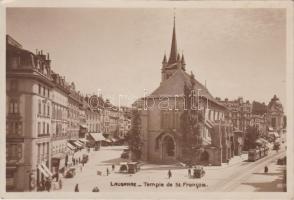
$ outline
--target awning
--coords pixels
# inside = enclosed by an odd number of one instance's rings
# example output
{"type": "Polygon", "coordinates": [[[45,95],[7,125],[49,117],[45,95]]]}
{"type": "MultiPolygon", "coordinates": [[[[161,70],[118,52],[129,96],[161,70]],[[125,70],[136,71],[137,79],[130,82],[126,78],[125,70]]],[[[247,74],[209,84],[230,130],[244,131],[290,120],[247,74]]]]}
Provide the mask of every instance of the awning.
{"type": "Polygon", "coordinates": [[[48,178],[49,177],[51,176],[45,171],[41,165],[38,165],[38,168],[39,170],[44,176],[48,178]]]}
{"type": "Polygon", "coordinates": [[[86,144],[88,140],[86,138],[82,138],[78,140],[80,141],[80,142],[84,144],[86,144]]]}
{"type": "Polygon", "coordinates": [[[50,170],[49,170],[45,164],[41,164],[41,165],[46,172],[46,174],[47,172],[49,176],[52,176],[53,175],[50,170]]]}
{"type": "Polygon", "coordinates": [[[117,139],[113,138],[111,138],[112,142],[114,142],[119,141],[117,139]]]}
{"type": "Polygon", "coordinates": [[[113,142],[109,139],[107,139],[103,140],[109,143],[113,142]]]}
{"type": "Polygon", "coordinates": [[[87,128],[87,126],[83,124],[81,124],[80,127],[83,128],[87,128]]]}
{"type": "Polygon", "coordinates": [[[54,155],[53,154],[52,158],[59,159],[60,159],[64,158],[64,154],[62,153],[58,153],[54,155]]]}
{"type": "Polygon", "coordinates": [[[268,127],[269,132],[270,131],[274,131],[272,127],[268,127]]]}
{"type": "Polygon", "coordinates": [[[84,146],[84,143],[79,140],[77,140],[74,142],[81,144],[79,145],[84,146]]]}
{"type": "Polygon", "coordinates": [[[76,146],[81,148],[82,147],[84,146],[79,142],[77,141],[73,141],[73,142],[76,146]]]}
{"type": "Polygon", "coordinates": [[[213,128],[214,127],[214,123],[213,122],[209,120],[205,120],[205,125],[209,128],[213,128]]]}
{"type": "Polygon", "coordinates": [[[101,141],[106,140],[102,133],[90,133],[91,137],[96,141],[101,141]]]}
{"type": "Polygon", "coordinates": [[[76,147],[69,143],[67,143],[67,146],[70,150],[74,150],[72,151],[76,150],[76,147]]]}
{"type": "Polygon", "coordinates": [[[278,133],[276,132],[270,132],[269,134],[273,135],[277,138],[278,137],[280,137],[278,133]]]}

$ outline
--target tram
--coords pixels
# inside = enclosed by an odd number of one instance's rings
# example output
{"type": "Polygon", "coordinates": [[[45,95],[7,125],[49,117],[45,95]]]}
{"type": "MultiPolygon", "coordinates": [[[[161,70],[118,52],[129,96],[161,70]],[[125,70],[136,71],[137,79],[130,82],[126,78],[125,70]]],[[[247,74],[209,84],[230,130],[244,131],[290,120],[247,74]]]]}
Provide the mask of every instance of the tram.
{"type": "Polygon", "coordinates": [[[248,161],[249,161],[253,162],[262,158],[268,155],[269,148],[267,147],[262,147],[258,149],[250,149],[248,152],[248,161]]]}

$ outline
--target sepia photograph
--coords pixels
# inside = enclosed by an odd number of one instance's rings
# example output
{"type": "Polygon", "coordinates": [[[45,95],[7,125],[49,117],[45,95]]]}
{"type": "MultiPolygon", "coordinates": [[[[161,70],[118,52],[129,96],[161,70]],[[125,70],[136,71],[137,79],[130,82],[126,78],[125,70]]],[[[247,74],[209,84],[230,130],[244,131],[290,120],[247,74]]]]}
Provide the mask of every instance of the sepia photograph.
{"type": "Polygon", "coordinates": [[[64,198],[70,196],[76,199],[82,193],[84,198],[90,197],[131,198],[133,194],[139,194],[140,198],[154,198],[159,194],[173,194],[206,195],[220,192],[235,193],[239,199],[249,194],[267,194],[270,198],[285,199],[287,194],[293,198],[290,179],[293,173],[293,124],[293,84],[293,65],[289,64],[293,33],[292,20],[292,4],[239,4],[219,3],[206,5],[186,2],[165,2],[158,4],[146,1],[145,4],[98,4],[94,6],[80,3],[74,6],[31,4],[18,6],[3,4],[1,9],[5,11],[4,30],[5,44],[1,50],[4,56],[2,101],[3,127],[1,157],[3,161],[3,197],[14,194],[13,198],[23,198],[31,194],[40,197],[64,198]]]}

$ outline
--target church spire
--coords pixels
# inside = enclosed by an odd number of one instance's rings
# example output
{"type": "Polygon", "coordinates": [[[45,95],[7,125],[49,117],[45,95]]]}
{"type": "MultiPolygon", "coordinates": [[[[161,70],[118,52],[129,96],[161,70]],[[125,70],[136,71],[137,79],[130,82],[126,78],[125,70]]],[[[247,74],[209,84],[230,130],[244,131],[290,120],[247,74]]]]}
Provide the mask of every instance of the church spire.
{"type": "Polygon", "coordinates": [[[175,13],[174,16],[174,23],[173,28],[172,41],[170,55],[168,62],[168,64],[172,64],[177,62],[177,54],[178,56],[177,49],[176,33],[175,24],[175,13]]]}

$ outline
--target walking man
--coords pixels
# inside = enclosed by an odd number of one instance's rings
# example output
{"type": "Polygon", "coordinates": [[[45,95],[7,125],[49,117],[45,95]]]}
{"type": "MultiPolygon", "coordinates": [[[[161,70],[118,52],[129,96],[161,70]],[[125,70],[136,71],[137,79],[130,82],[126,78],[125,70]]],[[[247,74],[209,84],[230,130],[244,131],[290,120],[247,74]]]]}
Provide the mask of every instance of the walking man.
{"type": "Polygon", "coordinates": [[[268,167],[266,165],[264,168],[264,173],[268,173],[268,167]]]}
{"type": "Polygon", "coordinates": [[[77,183],[75,186],[75,192],[79,192],[79,187],[77,183]]]}
{"type": "Polygon", "coordinates": [[[188,177],[191,177],[191,169],[189,167],[188,172],[188,177]]]}
{"type": "Polygon", "coordinates": [[[112,165],[112,171],[116,170],[115,169],[115,165],[113,163],[112,165]]]}
{"type": "Polygon", "coordinates": [[[107,167],[106,171],[108,177],[109,174],[109,169],[107,167]]]}
{"type": "Polygon", "coordinates": [[[169,170],[168,173],[168,178],[170,179],[172,175],[171,170],[169,170]]]}

